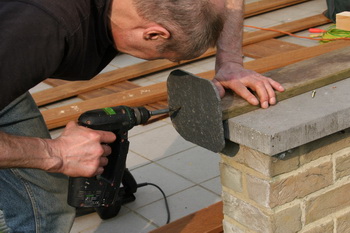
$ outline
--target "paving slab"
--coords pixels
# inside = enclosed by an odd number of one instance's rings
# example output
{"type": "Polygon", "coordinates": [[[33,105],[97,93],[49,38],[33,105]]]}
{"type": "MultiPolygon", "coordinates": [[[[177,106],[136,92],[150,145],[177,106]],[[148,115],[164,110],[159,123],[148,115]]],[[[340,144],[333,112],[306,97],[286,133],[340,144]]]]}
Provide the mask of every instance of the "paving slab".
{"type": "Polygon", "coordinates": [[[266,109],[259,109],[236,117],[230,118],[227,122],[227,139],[238,144],[244,145],[261,152],[273,156],[315,140],[348,128],[350,127],[350,97],[349,93],[350,87],[350,78],[346,79],[282,101],[276,105],[266,109]]]}

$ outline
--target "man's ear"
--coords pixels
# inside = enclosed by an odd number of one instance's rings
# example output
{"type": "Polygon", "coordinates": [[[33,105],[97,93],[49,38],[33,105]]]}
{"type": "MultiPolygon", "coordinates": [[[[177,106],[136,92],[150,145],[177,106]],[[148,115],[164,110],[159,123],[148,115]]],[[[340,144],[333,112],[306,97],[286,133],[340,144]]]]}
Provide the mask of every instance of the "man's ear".
{"type": "Polygon", "coordinates": [[[143,38],[146,40],[157,40],[158,38],[169,39],[170,37],[170,32],[166,29],[163,27],[159,25],[153,25],[146,28],[143,33],[143,38]]]}

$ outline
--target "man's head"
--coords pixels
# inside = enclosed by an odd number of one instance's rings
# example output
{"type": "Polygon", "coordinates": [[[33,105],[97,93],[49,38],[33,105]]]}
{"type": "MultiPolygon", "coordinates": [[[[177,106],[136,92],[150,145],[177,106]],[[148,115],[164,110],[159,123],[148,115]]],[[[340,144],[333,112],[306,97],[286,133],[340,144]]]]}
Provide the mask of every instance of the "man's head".
{"type": "Polygon", "coordinates": [[[111,11],[111,26],[114,39],[117,49],[123,52],[146,59],[150,59],[165,58],[176,61],[195,58],[201,55],[210,47],[214,47],[223,27],[224,19],[223,9],[220,8],[218,4],[214,4],[212,0],[113,0],[111,11]]]}

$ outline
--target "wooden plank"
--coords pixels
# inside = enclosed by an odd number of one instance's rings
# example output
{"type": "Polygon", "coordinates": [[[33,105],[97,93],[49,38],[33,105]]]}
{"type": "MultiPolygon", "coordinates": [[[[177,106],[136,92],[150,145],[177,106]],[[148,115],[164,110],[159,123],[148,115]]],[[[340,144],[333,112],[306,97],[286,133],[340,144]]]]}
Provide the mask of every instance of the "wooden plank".
{"type": "Polygon", "coordinates": [[[261,41],[279,37],[285,35],[284,33],[278,32],[279,31],[292,32],[296,32],[300,31],[317,26],[323,25],[332,22],[322,14],[318,14],[318,15],[313,16],[294,21],[286,23],[273,27],[269,29],[276,30],[278,31],[270,31],[260,30],[253,32],[248,33],[244,33],[243,38],[243,46],[249,45],[258,42],[256,41],[261,41]]]}
{"type": "Polygon", "coordinates": [[[129,90],[140,87],[140,86],[128,81],[123,81],[125,82],[121,82],[108,86],[107,87],[94,90],[80,94],[78,97],[84,100],[95,98],[105,95],[116,93],[124,91],[129,90]]]}
{"type": "Polygon", "coordinates": [[[164,226],[150,232],[151,233],[210,233],[219,233],[223,232],[222,224],[223,218],[223,205],[221,201],[217,203],[212,205],[208,207],[189,215],[184,217],[164,226]]]}
{"type": "Polygon", "coordinates": [[[44,80],[44,84],[45,83],[54,87],[57,86],[63,85],[72,82],[70,81],[59,79],[55,79],[47,78],[49,79],[44,80]]]}
{"type": "MultiPolygon", "coordinates": [[[[82,93],[104,87],[115,83],[150,74],[159,71],[175,67],[179,65],[178,63],[174,63],[166,60],[157,60],[153,61],[149,61],[141,63],[98,75],[97,77],[89,81],[80,81],[70,82],[63,85],[39,92],[33,94],[33,97],[38,106],[42,106],[60,100],[78,95],[82,93]]],[[[304,19],[280,25],[275,27],[281,30],[286,31],[293,32],[306,29],[324,24],[330,21],[322,15],[318,15],[316,16],[308,17],[304,19]]],[[[274,38],[275,36],[279,36],[282,34],[268,31],[258,31],[254,32],[245,33],[243,44],[248,45],[261,41],[274,38]]],[[[198,59],[200,59],[214,55],[216,51],[215,49],[210,49],[198,59]]],[[[182,64],[193,61],[184,61],[182,64]]]]}
{"type": "MultiPolygon", "coordinates": [[[[316,46],[299,49],[271,56],[258,59],[244,63],[245,68],[253,70],[259,73],[263,73],[295,63],[301,61],[321,55],[332,51],[350,46],[350,41],[335,41],[335,42],[323,44],[316,46]]],[[[212,70],[198,74],[199,76],[204,78],[211,79],[215,76],[215,71],[212,70]]]]}
{"type": "MultiPolygon", "coordinates": [[[[155,85],[142,88],[133,89],[128,91],[100,97],[75,104],[71,106],[70,105],[48,110],[42,112],[49,128],[50,129],[63,126],[70,120],[76,120],[79,115],[83,112],[91,109],[115,106],[123,104],[132,106],[149,104],[150,103],[166,99],[167,95],[166,87],[166,83],[164,82],[159,84],[160,86],[155,85]],[[152,97],[146,98],[146,92],[155,93],[157,97],[152,97]]],[[[276,55],[269,57],[259,59],[245,63],[245,66],[260,73],[275,69],[300,61],[341,48],[344,48],[350,46],[350,41],[335,41],[337,42],[328,43],[308,48],[305,48],[276,55]]],[[[222,101],[223,105],[223,111],[224,119],[225,119],[259,108],[249,104],[241,98],[235,95],[229,95],[228,93],[222,101]]],[[[279,80],[284,86],[290,82],[301,87],[304,79],[293,81],[295,79],[289,78],[292,80],[279,80]]],[[[212,79],[214,76],[214,71],[210,71],[199,74],[198,75],[204,78],[212,79]]],[[[290,97],[297,94],[295,91],[292,96],[288,90],[278,96],[279,101],[287,96],[290,97]]],[[[327,80],[322,84],[330,83],[334,80],[327,80]]]]}
{"type": "Polygon", "coordinates": [[[69,105],[46,110],[42,112],[44,119],[49,129],[57,128],[66,125],[69,121],[76,120],[80,114],[86,111],[98,108],[102,108],[106,107],[122,105],[135,106],[141,106],[145,105],[149,103],[163,100],[167,98],[166,87],[166,83],[164,82],[145,87],[141,87],[126,91],[100,97],[69,105]]]}
{"type": "Polygon", "coordinates": [[[74,96],[86,92],[90,91],[120,82],[144,75],[150,74],[167,68],[174,67],[179,64],[170,62],[166,60],[156,60],[154,61],[150,61],[144,62],[134,65],[123,68],[118,69],[114,71],[109,72],[98,75],[98,78],[95,78],[89,81],[80,81],[70,82],[66,84],[46,90],[39,92],[33,94],[33,97],[38,106],[40,106],[60,100],[74,96]]]}
{"type": "Polygon", "coordinates": [[[275,39],[270,39],[268,40],[267,40],[256,43],[249,45],[243,47],[243,53],[245,56],[257,59],[258,58],[266,57],[281,53],[298,49],[304,48],[304,46],[302,46],[295,44],[275,39]]]}
{"type": "Polygon", "coordinates": [[[293,5],[304,2],[305,2],[310,0],[262,0],[260,1],[248,4],[245,7],[245,17],[248,17],[274,10],[293,5]]]}
{"type": "MultiPolygon", "coordinates": [[[[285,92],[277,93],[277,98],[279,101],[314,90],[318,88],[350,77],[350,43],[347,42],[348,47],[339,49],[307,60],[267,72],[264,75],[268,76],[281,83],[285,88],[285,92]]],[[[223,118],[228,119],[259,108],[259,107],[250,105],[240,97],[234,94],[226,95],[222,100],[223,118]]],[[[335,42],[333,42],[328,44],[335,45],[335,42]]]]}

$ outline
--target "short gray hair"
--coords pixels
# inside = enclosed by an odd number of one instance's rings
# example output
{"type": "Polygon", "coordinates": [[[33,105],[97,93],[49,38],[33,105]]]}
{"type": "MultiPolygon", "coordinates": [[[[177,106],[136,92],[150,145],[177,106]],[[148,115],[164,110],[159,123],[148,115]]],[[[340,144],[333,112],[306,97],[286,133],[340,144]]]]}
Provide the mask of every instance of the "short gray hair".
{"type": "Polygon", "coordinates": [[[223,28],[224,20],[224,15],[219,13],[214,6],[209,0],[133,0],[138,13],[142,17],[146,19],[158,23],[171,32],[171,37],[168,41],[157,48],[160,52],[174,52],[178,55],[177,60],[185,60],[194,58],[200,56],[210,47],[214,47],[218,39],[223,28]]]}

